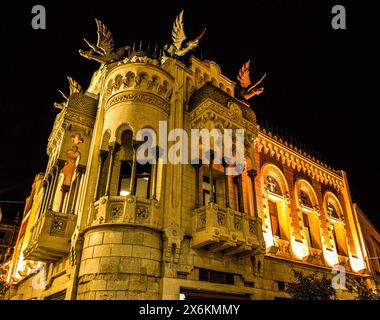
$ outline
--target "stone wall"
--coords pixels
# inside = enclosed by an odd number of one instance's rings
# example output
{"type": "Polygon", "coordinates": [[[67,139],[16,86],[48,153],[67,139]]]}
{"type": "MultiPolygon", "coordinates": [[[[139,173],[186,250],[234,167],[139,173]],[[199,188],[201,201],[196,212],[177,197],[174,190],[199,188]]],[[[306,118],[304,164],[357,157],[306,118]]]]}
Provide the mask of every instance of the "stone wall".
{"type": "Polygon", "coordinates": [[[108,299],[112,300],[116,299],[120,300],[127,299],[160,299],[159,288],[160,266],[162,254],[162,246],[160,233],[145,228],[111,225],[113,226],[102,226],[92,229],[85,233],[85,237],[79,276],[78,299],[92,299],[101,300],[108,299]]]}

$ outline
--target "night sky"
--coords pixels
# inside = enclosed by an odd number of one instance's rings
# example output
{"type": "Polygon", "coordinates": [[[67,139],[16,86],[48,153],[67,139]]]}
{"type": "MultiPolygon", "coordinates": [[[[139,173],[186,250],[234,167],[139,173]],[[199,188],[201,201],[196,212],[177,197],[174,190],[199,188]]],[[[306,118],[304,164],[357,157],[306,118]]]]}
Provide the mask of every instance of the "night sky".
{"type": "MultiPolygon", "coordinates": [[[[375,63],[375,19],[376,11],[364,5],[349,5],[347,1],[294,1],[259,0],[222,2],[218,1],[115,1],[107,0],[96,4],[92,1],[47,1],[2,3],[1,37],[0,133],[2,150],[0,160],[0,200],[23,200],[29,195],[35,174],[44,171],[47,164],[46,147],[55,116],[60,111],[54,108],[53,103],[63,101],[57,89],[68,92],[67,75],[73,76],[85,89],[98,64],[80,57],[78,49],[87,49],[82,37],[96,43],[96,26],[94,18],[98,18],[110,28],[117,46],[133,44],[140,41],[163,44],[170,41],[172,22],[183,7],[186,34],[190,39],[198,35],[203,28],[207,27],[206,33],[194,55],[217,62],[225,75],[235,80],[240,66],[250,58],[253,64],[253,77],[266,73],[264,94],[250,100],[260,124],[268,123],[297,138],[298,143],[305,145],[333,168],[346,170],[348,176],[352,198],[379,229],[380,223],[378,212],[378,183],[380,179],[376,156],[378,122],[374,97],[378,90],[371,78],[375,63]],[[331,8],[336,4],[345,5],[347,12],[347,30],[334,30],[331,26],[331,8]],[[34,30],[31,26],[31,7],[36,4],[44,5],[47,12],[47,30],[34,30]]],[[[22,210],[22,206],[3,205],[3,214],[9,217],[22,210]]]]}

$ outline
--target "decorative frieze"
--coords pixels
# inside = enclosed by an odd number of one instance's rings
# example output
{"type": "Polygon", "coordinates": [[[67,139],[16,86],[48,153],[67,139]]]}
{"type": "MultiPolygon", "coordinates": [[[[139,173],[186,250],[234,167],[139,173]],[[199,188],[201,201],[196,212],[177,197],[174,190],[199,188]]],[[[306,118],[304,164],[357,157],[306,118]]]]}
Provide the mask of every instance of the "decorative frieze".
{"type": "Polygon", "coordinates": [[[168,114],[170,109],[170,104],[166,101],[158,96],[152,94],[141,92],[136,91],[132,92],[128,91],[129,92],[123,92],[116,95],[112,97],[108,104],[105,106],[105,110],[107,110],[113,106],[122,103],[139,103],[153,105],[158,107],[168,114]]]}
{"type": "MultiPolygon", "coordinates": [[[[120,92],[137,91],[140,93],[145,92],[159,97],[169,103],[173,90],[170,84],[172,81],[171,76],[163,70],[153,66],[141,70],[138,63],[130,63],[128,64],[122,64],[114,69],[110,73],[107,77],[104,94],[104,99],[107,101],[111,99],[116,94],[120,92]]],[[[144,64],[140,65],[144,67],[144,64]]]]}
{"type": "Polygon", "coordinates": [[[341,176],[331,169],[331,170],[323,166],[317,162],[309,159],[307,155],[299,153],[297,150],[293,150],[292,146],[288,145],[277,139],[265,133],[261,130],[258,135],[257,139],[255,141],[255,147],[259,153],[262,153],[280,162],[285,166],[289,167],[310,177],[310,178],[320,182],[326,185],[330,185],[340,192],[343,188],[343,180],[341,176]]]}

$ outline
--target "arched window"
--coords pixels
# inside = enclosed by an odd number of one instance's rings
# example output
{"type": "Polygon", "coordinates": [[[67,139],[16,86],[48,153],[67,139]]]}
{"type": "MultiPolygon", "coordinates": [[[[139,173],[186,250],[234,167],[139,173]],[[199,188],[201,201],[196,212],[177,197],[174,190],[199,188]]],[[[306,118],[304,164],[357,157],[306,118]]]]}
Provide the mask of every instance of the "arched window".
{"type": "Polygon", "coordinates": [[[345,242],[346,242],[343,234],[344,234],[342,229],[339,223],[333,223],[332,226],[332,232],[336,248],[337,254],[343,256],[347,256],[347,247],[345,242]]]}
{"type": "Polygon", "coordinates": [[[314,207],[313,206],[309,196],[304,190],[300,190],[299,199],[300,204],[303,206],[310,208],[314,207]]]}
{"type": "Polygon", "coordinates": [[[341,205],[339,201],[334,194],[328,191],[325,195],[325,209],[331,223],[331,231],[334,244],[337,254],[341,256],[348,256],[348,250],[347,243],[345,226],[343,218],[343,210],[341,205]]]}
{"type": "Polygon", "coordinates": [[[123,196],[128,196],[130,193],[130,188],[132,173],[133,160],[132,139],[133,134],[131,130],[125,130],[121,136],[121,144],[120,149],[118,152],[118,159],[120,162],[120,167],[118,187],[118,195],[123,196]]]}
{"type": "Polygon", "coordinates": [[[142,164],[137,159],[135,164],[133,163],[134,159],[133,140],[133,132],[128,129],[122,132],[121,137],[120,149],[117,153],[117,157],[114,165],[114,169],[118,184],[117,195],[122,196],[127,196],[134,193],[137,197],[146,198],[150,198],[150,190],[151,182],[152,166],[150,163],[142,164]],[[134,179],[134,187],[132,184],[132,179],[134,179]],[[132,170],[135,165],[135,172],[132,170]],[[135,190],[130,190],[132,186],[135,190]]]}
{"type": "Polygon", "coordinates": [[[339,219],[339,216],[337,211],[333,204],[329,201],[327,203],[327,212],[329,216],[335,219],[339,219]]]}
{"type": "Polygon", "coordinates": [[[65,177],[63,173],[60,173],[59,175],[57,184],[53,200],[52,205],[52,210],[56,212],[60,212],[62,205],[64,198],[63,200],[63,195],[64,193],[62,191],[63,184],[65,177]]]}
{"type": "Polygon", "coordinates": [[[98,177],[99,177],[95,198],[96,200],[105,195],[106,184],[107,180],[107,176],[110,160],[110,154],[108,148],[110,137],[110,132],[109,130],[104,133],[102,140],[101,146],[99,152],[99,160],[98,177]]]}
{"type": "Polygon", "coordinates": [[[151,179],[151,164],[148,163],[143,165],[138,163],[137,162],[136,171],[136,196],[145,197],[145,198],[149,198],[150,187],[151,179]]]}
{"type": "Polygon", "coordinates": [[[303,230],[303,235],[305,240],[308,247],[312,248],[321,249],[322,245],[320,229],[320,223],[319,212],[317,211],[318,199],[314,190],[310,183],[303,179],[301,179],[296,181],[295,185],[295,189],[296,201],[298,205],[298,211],[301,216],[302,214],[303,230]]]}
{"type": "Polygon", "coordinates": [[[269,175],[266,177],[265,186],[265,190],[272,193],[277,195],[281,195],[281,190],[279,184],[275,178],[269,175]]]}
{"type": "MultiPolygon", "coordinates": [[[[204,165],[202,168],[202,173],[203,171],[202,178],[202,196],[203,206],[207,205],[211,201],[211,197],[212,196],[213,202],[216,202],[217,199],[216,194],[216,178],[214,175],[212,181],[210,181],[208,165],[204,165]],[[211,196],[211,193],[211,188],[212,186],[213,194],[211,196]]],[[[215,170],[212,174],[216,174],[215,170]]]]}
{"type": "MultiPolygon", "coordinates": [[[[268,200],[268,208],[270,220],[272,231],[272,235],[282,239],[288,240],[288,237],[286,233],[283,225],[281,225],[280,217],[279,212],[279,203],[276,198],[270,197],[268,200]]],[[[276,196],[282,196],[282,191],[279,183],[276,178],[271,175],[267,175],[265,181],[265,190],[269,193],[276,196]]]]}

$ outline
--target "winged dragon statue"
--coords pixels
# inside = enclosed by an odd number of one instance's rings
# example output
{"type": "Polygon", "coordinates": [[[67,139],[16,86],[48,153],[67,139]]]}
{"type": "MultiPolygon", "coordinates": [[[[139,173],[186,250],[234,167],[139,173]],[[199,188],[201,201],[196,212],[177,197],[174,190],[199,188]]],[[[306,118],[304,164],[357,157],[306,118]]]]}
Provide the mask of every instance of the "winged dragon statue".
{"type": "Polygon", "coordinates": [[[114,41],[111,33],[109,29],[99,20],[95,19],[97,26],[98,31],[97,32],[98,39],[96,45],[94,45],[87,40],[83,39],[91,49],[89,51],[79,50],[80,55],[90,60],[94,60],[104,65],[107,63],[119,61],[131,47],[127,46],[121,47],[115,50],[114,47],[114,41]]]}
{"type": "Polygon", "coordinates": [[[245,100],[247,100],[251,99],[254,95],[259,95],[264,91],[264,87],[257,88],[257,87],[263,80],[266,76],[266,74],[263,75],[260,80],[255,83],[256,84],[251,85],[250,72],[250,60],[243,64],[243,65],[239,71],[237,78],[239,82],[239,96],[245,100]]]}
{"type": "Polygon", "coordinates": [[[97,35],[98,37],[96,46],[85,39],[84,40],[91,49],[87,51],[83,50],[79,50],[80,55],[90,60],[95,60],[101,64],[99,69],[95,72],[93,76],[90,85],[86,91],[96,95],[100,93],[100,86],[101,80],[103,73],[104,67],[109,63],[120,61],[124,56],[131,48],[130,46],[124,46],[117,49],[114,48],[114,41],[111,33],[109,29],[99,20],[95,19],[97,26],[97,35]]]}
{"type": "Polygon", "coordinates": [[[172,38],[173,44],[166,44],[164,47],[163,63],[168,58],[167,54],[171,57],[178,57],[186,55],[190,51],[195,49],[198,45],[206,30],[205,27],[201,34],[194,39],[188,41],[184,43],[187,38],[184,28],[183,16],[184,10],[182,10],[176,18],[173,24],[172,33],[172,38]]]}

